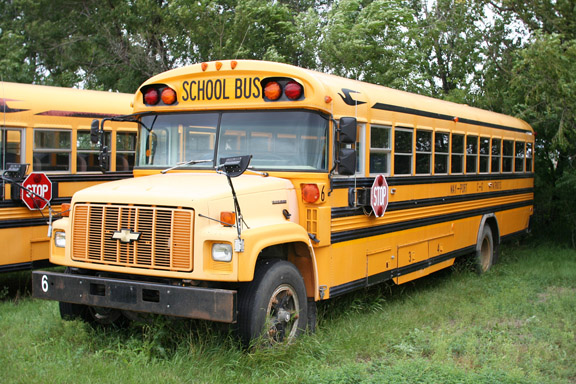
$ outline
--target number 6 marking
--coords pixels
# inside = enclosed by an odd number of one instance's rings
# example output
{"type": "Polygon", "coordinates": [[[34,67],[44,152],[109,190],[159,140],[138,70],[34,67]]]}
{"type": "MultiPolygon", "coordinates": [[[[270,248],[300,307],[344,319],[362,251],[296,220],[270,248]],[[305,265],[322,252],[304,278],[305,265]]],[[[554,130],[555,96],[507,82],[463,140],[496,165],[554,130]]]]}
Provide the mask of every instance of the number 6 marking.
{"type": "Polygon", "coordinates": [[[43,275],[41,281],[41,287],[43,292],[47,293],[49,288],[48,278],[47,275],[43,275]]]}

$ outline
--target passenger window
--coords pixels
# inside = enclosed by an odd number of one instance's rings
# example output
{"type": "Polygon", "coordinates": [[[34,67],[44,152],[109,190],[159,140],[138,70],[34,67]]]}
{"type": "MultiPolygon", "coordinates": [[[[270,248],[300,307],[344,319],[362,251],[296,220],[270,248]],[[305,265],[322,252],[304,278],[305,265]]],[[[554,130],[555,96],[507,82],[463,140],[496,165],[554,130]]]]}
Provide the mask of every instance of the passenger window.
{"type": "Polygon", "coordinates": [[[434,170],[435,174],[447,174],[448,172],[449,157],[450,145],[450,137],[449,133],[435,132],[435,145],[434,166],[434,170]]]}
{"type": "Polygon", "coordinates": [[[408,175],[412,173],[412,168],[413,134],[412,130],[407,129],[395,128],[395,143],[394,148],[395,152],[394,157],[394,174],[399,175],[408,175]]]}
{"type": "Polygon", "coordinates": [[[511,140],[504,140],[503,143],[503,155],[502,168],[502,172],[512,172],[514,153],[514,142],[511,140]]]}
{"type": "Polygon", "coordinates": [[[490,138],[486,137],[480,137],[480,148],[479,155],[480,153],[479,166],[479,173],[485,173],[489,172],[490,149],[490,138]]]}
{"type": "Polygon", "coordinates": [[[533,160],[532,143],[526,143],[526,172],[532,172],[533,170],[533,160]]]}
{"type": "Polygon", "coordinates": [[[135,160],[136,146],[136,133],[128,132],[117,132],[116,139],[116,171],[129,171],[133,169],[135,160]]]}
{"type": "Polygon", "coordinates": [[[451,167],[451,173],[463,173],[464,149],[464,135],[460,134],[452,134],[452,154],[451,158],[452,162],[451,167]]]}
{"type": "MultiPolygon", "coordinates": [[[[101,171],[99,163],[99,144],[92,144],[90,137],[90,131],[77,131],[77,155],[76,159],[77,163],[77,172],[101,171]]],[[[110,147],[110,132],[105,132],[105,146],[110,147]]],[[[106,170],[110,170],[108,165],[106,170]]]]}
{"type": "Polygon", "coordinates": [[[432,132],[424,130],[418,130],[416,136],[416,174],[431,174],[431,165],[432,143],[432,132]]]}
{"type": "Polygon", "coordinates": [[[55,130],[35,129],[34,134],[33,159],[33,171],[70,171],[71,139],[71,131],[65,130],[55,130]]]}
{"type": "Polygon", "coordinates": [[[478,149],[478,137],[469,135],[466,140],[466,173],[476,173],[477,169],[478,149]]]}
{"type": "Polygon", "coordinates": [[[391,127],[387,126],[382,126],[372,125],[370,132],[370,174],[390,174],[391,141],[391,127]]]}
{"type": "Polygon", "coordinates": [[[517,172],[522,172],[524,171],[525,149],[525,143],[520,141],[516,141],[515,144],[515,167],[514,171],[517,172]]]}
{"type": "Polygon", "coordinates": [[[492,139],[491,162],[491,172],[494,173],[500,173],[501,155],[501,139],[494,138],[492,139]]]}
{"type": "Polygon", "coordinates": [[[0,169],[6,169],[6,163],[22,163],[22,133],[20,130],[4,129],[0,129],[0,169]]]}

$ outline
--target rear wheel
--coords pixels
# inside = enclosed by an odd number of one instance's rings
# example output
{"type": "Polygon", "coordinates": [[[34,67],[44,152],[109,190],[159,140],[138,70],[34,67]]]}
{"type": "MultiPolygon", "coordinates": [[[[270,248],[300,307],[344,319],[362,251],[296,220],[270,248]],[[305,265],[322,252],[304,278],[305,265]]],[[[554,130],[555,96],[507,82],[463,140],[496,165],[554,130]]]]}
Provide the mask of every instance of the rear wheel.
{"type": "Polygon", "coordinates": [[[293,264],[282,260],[267,260],[258,264],[255,273],[254,279],[239,291],[239,302],[238,331],[243,342],[248,345],[257,340],[261,340],[263,345],[273,345],[291,341],[305,331],[308,317],[307,310],[308,304],[303,279],[298,270],[293,264]]]}
{"type": "Polygon", "coordinates": [[[492,266],[494,262],[494,243],[492,231],[489,225],[484,226],[479,245],[477,248],[475,262],[475,268],[477,273],[481,274],[487,272],[492,266]]]}

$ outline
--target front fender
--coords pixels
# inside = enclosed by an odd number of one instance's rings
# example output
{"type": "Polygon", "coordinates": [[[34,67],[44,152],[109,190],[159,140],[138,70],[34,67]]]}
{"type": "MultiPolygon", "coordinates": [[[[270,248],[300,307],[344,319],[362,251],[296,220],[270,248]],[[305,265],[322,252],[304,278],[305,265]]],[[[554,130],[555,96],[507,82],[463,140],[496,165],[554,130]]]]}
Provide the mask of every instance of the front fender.
{"type": "Polygon", "coordinates": [[[292,243],[302,243],[306,245],[313,264],[314,274],[316,277],[316,265],[312,246],[311,246],[308,234],[301,225],[291,222],[277,224],[264,226],[243,231],[242,234],[245,244],[244,252],[239,254],[238,277],[238,281],[250,281],[253,279],[256,262],[261,251],[266,248],[271,246],[292,243]]]}
{"type": "Polygon", "coordinates": [[[71,240],[68,236],[70,236],[70,220],[67,216],[58,220],[53,223],[53,227],[52,236],[50,240],[50,253],[49,258],[51,263],[59,265],[65,265],[66,258],[66,254],[70,248],[69,244],[71,240]],[[65,232],[67,237],[66,243],[66,248],[56,247],[54,239],[57,232],[65,232]]]}

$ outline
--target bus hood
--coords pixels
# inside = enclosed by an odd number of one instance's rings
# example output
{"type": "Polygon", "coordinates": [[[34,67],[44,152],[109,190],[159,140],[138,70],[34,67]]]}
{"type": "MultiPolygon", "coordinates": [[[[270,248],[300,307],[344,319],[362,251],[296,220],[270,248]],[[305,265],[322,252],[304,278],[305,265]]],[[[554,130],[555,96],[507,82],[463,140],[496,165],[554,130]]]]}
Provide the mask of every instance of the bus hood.
{"type": "MultiPolygon", "coordinates": [[[[197,203],[232,198],[232,192],[226,177],[221,174],[209,174],[171,173],[140,177],[100,184],[77,192],[72,201],[80,202],[123,204],[194,207],[197,203]]],[[[243,175],[232,179],[233,185],[240,200],[242,196],[269,192],[293,190],[294,188],[291,182],[285,179],[252,175],[243,175]]]]}

